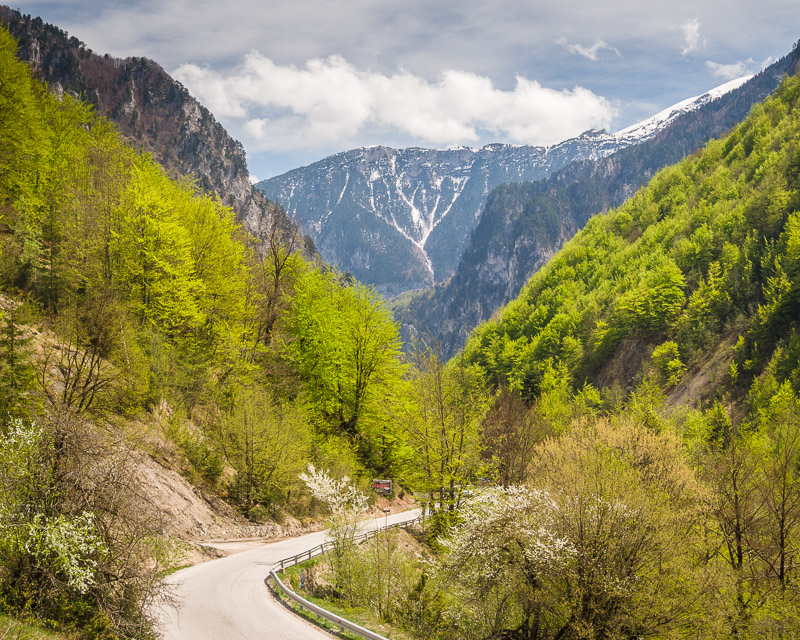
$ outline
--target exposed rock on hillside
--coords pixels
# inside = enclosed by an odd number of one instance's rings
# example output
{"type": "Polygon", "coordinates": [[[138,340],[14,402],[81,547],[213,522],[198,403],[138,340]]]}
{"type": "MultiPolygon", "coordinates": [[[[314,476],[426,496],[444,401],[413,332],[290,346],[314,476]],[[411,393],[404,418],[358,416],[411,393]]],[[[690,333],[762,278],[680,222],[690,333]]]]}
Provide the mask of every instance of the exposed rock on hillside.
{"type": "Polygon", "coordinates": [[[290,215],[310,234],[325,259],[390,295],[444,281],[453,274],[490,192],[500,184],[539,180],[575,161],[598,159],[652,138],[676,119],[740,86],[747,78],[737,79],[694,98],[689,98],[640,123],[615,134],[593,130],[548,147],[493,144],[480,149],[460,148],[441,150],[415,148],[395,149],[379,146],[351,150],[258,183],[257,187],[285,206],[290,215]]]}
{"type": "Polygon", "coordinates": [[[30,64],[36,75],[56,92],[68,92],[90,104],[116,124],[121,133],[136,146],[148,152],[174,176],[194,176],[203,192],[218,195],[222,202],[231,207],[250,232],[260,236],[274,219],[285,229],[294,228],[285,213],[250,184],[244,150],[241,144],[232,138],[208,110],[197,102],[181,84],[172,78],[155,61],[137,57],[121,59],[95,54],[80,41],[58,28],[5,7],[0,7],[0,20],[20,43],[19,56],[30,64]]]}

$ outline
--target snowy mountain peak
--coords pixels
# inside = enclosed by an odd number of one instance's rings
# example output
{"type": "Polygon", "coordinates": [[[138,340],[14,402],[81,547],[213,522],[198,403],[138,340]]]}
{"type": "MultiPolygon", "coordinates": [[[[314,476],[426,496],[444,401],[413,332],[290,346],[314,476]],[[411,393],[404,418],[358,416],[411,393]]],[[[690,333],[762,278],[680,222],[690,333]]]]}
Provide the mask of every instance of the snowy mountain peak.
{"type": "Polygon", "coordinates": [[[701,95],[685,99],[671,106],[644,120],[623,129],[612,135],[622,143],[634,144],[651,138],[682,114],[693,111],[710,102],[736,89],[754,76],[748,75],[730,81],[712,89],[701,95]]]}
{"type": "Polygon", "coordinates": [[[681,115],[690,112],[742,85],[749,78],[739,78],[692,98],[680,102],[643,121],[615,133],[589,129],[578,136],[548,147],[497,143],[480,148],[454,147],[448,149],[394,148],[378,145],[343,152],[262,182],[257,185],[271,200],[281,203],[293,219],[311,236],[324,259],[389,295],[443,281],[453,273],[491,191],[502,183],[539,181],[574,161],[596,160],[653,137],[681,115]]]}

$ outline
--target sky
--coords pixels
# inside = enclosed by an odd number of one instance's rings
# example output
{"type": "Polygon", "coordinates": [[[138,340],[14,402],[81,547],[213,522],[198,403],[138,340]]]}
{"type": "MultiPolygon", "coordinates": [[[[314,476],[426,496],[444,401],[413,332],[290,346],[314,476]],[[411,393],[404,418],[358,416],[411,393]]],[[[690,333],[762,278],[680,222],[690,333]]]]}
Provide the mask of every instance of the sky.
{"type": "Polygon", "coordinates": [[[480,146],[495,142],[550,145],[592,128],[617,131],[686,98],[700,94],[731,79],[755,72],[789,52],[800,36],[800,2],[796,0],[672,0],[668,3],[643,0],[284,0],[19,0],[11,6],[55,24],[77,37],[98,54],[150,57],[186,86],[245,147],[251,178],[264,179],[351,148],[370,145],[435,147],[480,146]]]}

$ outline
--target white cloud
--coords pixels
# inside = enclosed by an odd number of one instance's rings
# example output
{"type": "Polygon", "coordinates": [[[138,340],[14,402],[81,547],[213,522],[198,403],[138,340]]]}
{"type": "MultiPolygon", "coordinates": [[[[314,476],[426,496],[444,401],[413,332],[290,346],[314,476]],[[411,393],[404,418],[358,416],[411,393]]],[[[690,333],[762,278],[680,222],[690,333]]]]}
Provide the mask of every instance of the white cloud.
{"type": "Polygon", "coordinates": [[[281,65],[256,51],[251,51],[236,69],[224,76],[208,68],[189,64],[180,66],[173,74],[219,118],[236,121],[241,131],[259,149],[331,146],[346,148],[367,130],[388,132],[410,137],[424,144],[443,146],[478,142],[486,133],[511,142],[534,144],[552,144],[591,128],[608,128],[616,113],[609,101],[582,87],[566,90],[550,89],[519,75],[512,90],[497,89],[489,78],[471,72],[446,70],[433,82],[402,69],[390,74],[360,69],[339,56],[310,59],[303,66],[281,65]]]}
{"type": "Polygon", "coordinates": [[[685,56],[699,49],[704,43],[700,34],[700,24],[699,19],[695,18],[685,22],[680,27],[684,35],[684,43],[681,50],[682,55],[685,56]]]}
{"type": "Polygon", "coordinates": [[[607,50],[614,53],[618,56],[621,56],[619,50],[615,47],[603,40],[596,40],[594,44],[589,47],[585,47],[579,44],[570,44],[565,37],[557,39],[558,44],[571,53],[580,55],[590,60],[594,61],[598,61],[600,51],[607,50]]]}
{"type": "Polygon", "coordinates": [[[707,68],[716,76],[728,80],[739,78],[751,74],[750,67],[755,62],[751,57],[745,61],[741,61],[730,64],[724,64],[716,63],[710,60],[706,61],[707,68]]]}

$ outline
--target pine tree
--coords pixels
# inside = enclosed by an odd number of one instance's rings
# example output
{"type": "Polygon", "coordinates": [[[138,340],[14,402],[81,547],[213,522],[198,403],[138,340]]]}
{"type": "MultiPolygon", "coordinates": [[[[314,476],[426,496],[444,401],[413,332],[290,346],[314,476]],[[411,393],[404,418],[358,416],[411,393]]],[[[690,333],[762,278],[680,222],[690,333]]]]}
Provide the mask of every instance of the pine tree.
{"type": "Polygon", "coordinates": [[[0,334],[0,414],[0,418],[17,417],[28,415],[34,411],[36,406],[36,397],[34,392],[36,377],[32,359],[31,339],[20,324],[21,304],[5,299],[2,306],[2,330],[0,334]]]}

